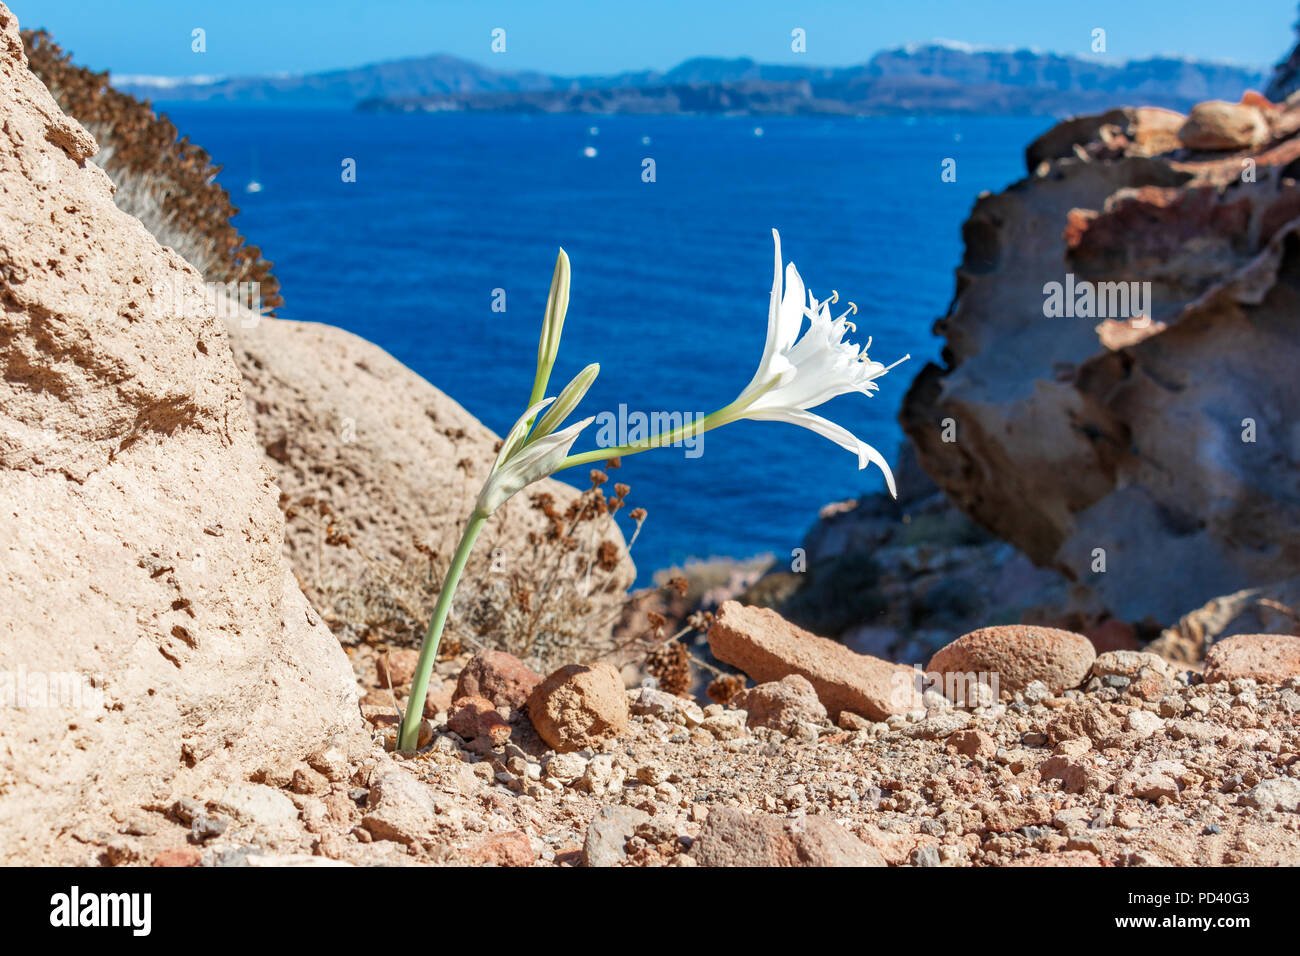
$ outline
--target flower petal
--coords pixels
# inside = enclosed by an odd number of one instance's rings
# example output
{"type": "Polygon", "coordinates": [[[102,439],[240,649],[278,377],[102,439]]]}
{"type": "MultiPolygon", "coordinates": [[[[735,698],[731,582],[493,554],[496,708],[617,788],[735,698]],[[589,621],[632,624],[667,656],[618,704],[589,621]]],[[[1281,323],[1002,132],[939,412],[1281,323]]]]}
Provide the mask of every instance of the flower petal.
{"type": "Polygon", "coordinates": [[[780,236],[775,227],[772,231],[775,250],[774,278],[770,298],[768,324],[763,356],[759,368],[760,376],[777,350],[778,329],[782,292],[782,267],[780,236]]]}
{"type": "Polygon", "coordinates": [[[776,326],[777,335],[776,349],[781,352],[788,351],[794,344],[802,327],[807,297],[804,284],[793,262],[786,265],[785,278],[785,288],[778,315],[776,326]]]}
{"type": "Polygon", "coordinates": [[[527,434],[529,426],[532,420],[540,410],[556,400],[552,398],[546,398],[529,407],[515,423],[505,437],[492,469],[493,472],[497,471],[523,442],[527,434]]]}
{"type": "Polygon", "coordinates": [[[555,402],[540,419],[525,444],[531,444],[555,430],[581,401],[599,373],[600,365],[593,362],[576,375],[561,392],[555,402]]]}
{"type": "Polygon", "coordinates": [[[751,419],[788,422],[808,429],[840,445],[858,456],[860,469],[867,467],[868,463],[877,465],[883,473],[891,496],[897,497],[896,487],[891,470],[882,455],[873,447],[857,438],[845,428],[827,419],[802,409],[801,408],[758,408],[747,411],[743,417],[751,419]]]}
{"type": "Polygon", "coordinates": [[[489,516],[503,503],[528,485],[551,475],[558,469],[582,431],[595,419],[593,415],[562,430],[538,439],[521,448],[490,474],[481,491],[476,504],[476,513],[489,516]]]}

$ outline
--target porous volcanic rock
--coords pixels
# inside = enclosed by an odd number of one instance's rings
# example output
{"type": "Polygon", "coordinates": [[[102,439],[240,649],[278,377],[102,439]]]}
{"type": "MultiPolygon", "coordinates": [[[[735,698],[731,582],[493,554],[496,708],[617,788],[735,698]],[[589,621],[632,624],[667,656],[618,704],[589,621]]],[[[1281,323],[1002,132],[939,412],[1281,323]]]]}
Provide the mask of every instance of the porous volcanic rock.
{"type": "Polygon", "coordinates": [[[511,728],[489,699],[472,696],[462,696],[453,701],[448,717],[447,724],[448,728],[466,740],[485,738],[494,746],[501,746],[510,738],[511,728]]]}
{"type": "Polygon", "coordinates": [[[0,863],[93,862],[90,848],[70,836],[81,827],[116,833],[125,814],[194,794],[220,781],[245,780],[258,768],[287,767],[336,733],[350,740],[361,733],[354,677],[338,644],[298,589],[282,555],[283,526],[276,487],[244,410],[241,380],[223,327],[208,304],[198,273],[113,204],[111,183],[88,159],[97,149],[92,136],[61,112],[43,84],[27,68],[15,17],[0,4],[0,296],[0,583],[0,669],[5,716],[0,734],[0,863]]]}
{"type": "Polygon", "coordinates": [[[1210,682],[1246,678],[1269,683],[1281,683],[1291,678],[1300,677],[1300,637],[1275,634],[1247,634],[1228,637],[1212,646],[1206,656],[1205,679],[1210,682]]]}
{"type": "Polygon", "coordinates": [[[620,733],[626,728],[629,718],[629,707],[622,676],[610,665],[603,662],[590,665],[570,665],[557,669],[534,689],[527,702],[527,709],[536,730],[546,743],[559,752],[568,752],[588,748],[620,733]]]}
{"type": "Polygon", "coordinates": [[[941,649],[931,658],[927,670],[944,674],[996,674],[1000,694],[1008,696],[1025,689],[1032,681],[1041,681],[1054,694],[1079,686],[1087,676],[1096,656],[1093,644],[1082,635],[1060,629],[1022,625],[1007,625],[980,629],[965,635],[941,649]]]}
{"type": "Polygon", "coordinates": [[[461,671],[453,698],[468,696],[484,697],[498,705],[516,709],[523,706],[534,689],[541,682],[542,677],[514,656],[503,651],[485,650],[475,654],[461,671]]]}
{"type": "Polygon", "coordinates": [[[791,674],[778,681],[766,683],[741,691],[728,701],[729,706],[747,712],[747,726],[752,728],[761,726],[779,730],[787,730],[800,720],[817,724],[827,722],[827,713],[817,696],[815,687],[800,674],[791,674]]]}

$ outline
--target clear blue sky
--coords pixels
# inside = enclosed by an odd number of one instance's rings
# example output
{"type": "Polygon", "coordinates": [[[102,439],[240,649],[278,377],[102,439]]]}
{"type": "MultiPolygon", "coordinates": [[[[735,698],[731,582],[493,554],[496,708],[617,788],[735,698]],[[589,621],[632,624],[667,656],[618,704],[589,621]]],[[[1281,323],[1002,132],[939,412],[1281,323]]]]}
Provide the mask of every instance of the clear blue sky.
{"type": "Polygon", "coordinates": [[[516,0],[509,2],[422,0],[219,0],[5,0],[25,27],[45,26],[84,65],[121,74],[191,75],[308,72],[438,52],[450,53],[503,69],[532,69],[565,74],[669,67],[692,55],[750,56],[762,61],[834,65],[860,64],[881,48],[941,38],[999,47],[1032,46],[1059,52],[1087,54],[1093,28],[1106,29],[1108,54],[1125,58],[1167,53],[1269,66],[1291,47],[1296,0],[1158,0],[1093,0],[1087,3],[1046,0],[809,0],[516,0]],[[807,31],[807,54],[791,53],[790,34],[796,26],[807,31]],[[491,29],[506,29],[507,52],[495,55],[489,51],[491,29]],[[191,53],[191,29],[206,29],[207,53],[191,53]]]}

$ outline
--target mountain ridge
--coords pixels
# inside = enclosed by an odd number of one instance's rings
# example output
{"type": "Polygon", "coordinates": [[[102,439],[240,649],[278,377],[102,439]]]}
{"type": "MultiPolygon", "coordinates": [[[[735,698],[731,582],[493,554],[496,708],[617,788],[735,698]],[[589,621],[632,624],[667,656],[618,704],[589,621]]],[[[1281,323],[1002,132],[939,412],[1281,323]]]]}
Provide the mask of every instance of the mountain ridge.
{"type": "Polygon", "coordinates": [[[124,76],[113,80],[118,89],[159,103],[198,102],[269,106],[321,106],[406,111],[471,110],[553,112],[630,112],[823,113],[862,114],[939,111],[1012,113],[1029,111],[1050,112],[1106,107],[1127,96],[1147,104],[1183,110],[1206,98],[1236,99],[1248,88],[1262,88],[1267,78],[1264,69],[1164,55],[1116,62],[1033,50],[976,50],[959,44],[934,42],[882,50],[864,64],[842,67],[764,64],[748,57],[692,57],[666,71],[646,70],[564,76],[536,71],[502,71],[445,53],[301,75],[183,79],[124,76]]]}

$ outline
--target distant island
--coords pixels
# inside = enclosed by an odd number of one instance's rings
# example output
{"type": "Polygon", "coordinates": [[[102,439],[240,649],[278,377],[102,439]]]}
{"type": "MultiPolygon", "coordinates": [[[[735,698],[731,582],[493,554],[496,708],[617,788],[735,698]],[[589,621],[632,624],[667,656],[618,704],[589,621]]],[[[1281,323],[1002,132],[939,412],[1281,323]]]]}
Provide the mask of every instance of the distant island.
{"type": "Polygon", "coordinates": [[[1184,111],[1197,102],[1212,99],[1237,100],[1246,89],[1263,89],[1267,73],[1254,67],[1173,57],[1156,57],[1129,61],[1087,58],[1030,50],[999,51],[938,42],[884,50],[862,65],[832,68],[761,64],[751,59],[693,58],[670,70],[566,77],[541,73],[500,71],[444,54],[306,75],[184,79],[114,75],[116,88],[155,102],[197,102],[276,107],[323,107],[406,112],[477,111],[499,112],[784,115],[885,115],[906,113],[1061,114],[1108,109],[1116,103],[1139,103],[1184,111]]]}

